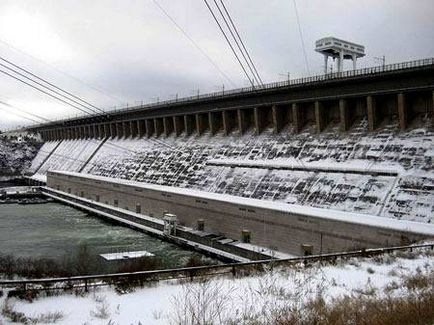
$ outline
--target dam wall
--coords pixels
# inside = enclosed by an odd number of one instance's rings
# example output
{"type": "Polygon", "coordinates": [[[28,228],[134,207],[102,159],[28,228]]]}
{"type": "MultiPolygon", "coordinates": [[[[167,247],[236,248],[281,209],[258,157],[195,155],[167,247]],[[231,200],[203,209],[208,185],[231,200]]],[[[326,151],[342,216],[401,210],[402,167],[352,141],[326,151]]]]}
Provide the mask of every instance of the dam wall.
{"type": "Polygon", "coordinates": [[[406,244],[434,236],[434,226],[424,224],[332,210],[321,209],[231,196],[188,189],[184,189],[79,173],[50,171],[47,178],[47,186],[53,189],[134,212],[160,218],[164,212],[175,213],[178,217],[181,225],[195,228],[200,218],[204,220],[205,230],[220,234],[235,239],[240,239],[243,230],[250,230],[253,244],[296,255],[324,253],[364,248],[406,244]]]}
{"type": "Polygon", "coordinates": [[[56,149],[57,142],[46,142],[35,159],[35,165],[39,165],[46,152],[55,148],[43,165],[32,178],[46,181],[46,170],[81,171],[90,174],[180,188],[185,188],[240,197],[345,211],[434,224],[434,135],[430,117],[419,118],[414,127],[401,132],[397,119],[384,124],[374,132],[369,132],[367,119],[357,120],[347,132],[340,132],[337,126],[329,127],[320,134],[316,134],[313,128],[307,128],[298,133],[287,127],[276,135],[270,127],[257,136],[252,130],[248,130],[241,136],[235,131],[228,135],[220,133],[213,135],[208,131],[201,135],[158,137],[134,137],[99,140],[91,139],[66,141],[56,149]]]}

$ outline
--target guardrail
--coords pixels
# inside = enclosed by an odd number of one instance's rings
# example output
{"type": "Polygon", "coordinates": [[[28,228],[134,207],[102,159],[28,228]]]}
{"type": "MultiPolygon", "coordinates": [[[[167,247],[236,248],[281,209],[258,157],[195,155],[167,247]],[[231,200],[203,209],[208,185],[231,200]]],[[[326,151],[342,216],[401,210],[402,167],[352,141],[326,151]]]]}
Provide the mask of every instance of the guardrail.
{"type": "MultiPolygon", "coordinates": [[[[201,95],[191,96],[168,100],[128,107],[120,109],[108,110],[106,112],[107,116],[114,113],[127,112],[138,110],[149,109],[171,105],[175,104],[192,102],[203,99],[215,99],[235,95],[252,93],[265,90],[277,89],[282,87],[295,86],[305,84],[309,84],[331,80],[347,78],[359,76],[379,74],[380,73],[396,71],[434,65],[434,58],[426,58],[417,60],[360,69],[319,75],[266,84],[240,88],[230,90],[203,94],[201,95]]],[[[97,114],[92,114],[85,116],[56,120],[50,123],[44,123],[33,125],[32,128],[36,128],[45,125],[53,124],[75,120],[79,118],[83,118],[103,116],[104,114],[101,113],[97,114]]]]}
{"type": "Polygon", "coordinates": [[[364,257],[369,257],[397,251],[410,251],[420,248],[427,248],[434,249],[434,242],[426,244],[411,245],[380,248],[356,250],[356,251],[307,256],[283,259],[270,259],[257,261],[225,264],[221,265],[202,266],[181,268],[123,273],[106,274],[66,277],[25,280],[0,280],[0,286],[5,287],[16,287],[23,291],[34,289],[42,290],[63,289],[72,289],[76,287],[84,287],[87,292],[89,286],[98,286],[116,284],[124,281],[157,282],[162,280],[188,278],[192,280],[196,277],[210,276],[214,276],[231,273],[234,277],[238,272],[253,267],[257,267],[265,265],[291,265],[299,263],[304,263],[306,264],[319,261],[330,261],[339,258],[364,257]],[[55,284],[59,284],[62,286],[54,287],[50,287],[55,284]],[[40,287],[29,287],[38,285],[40,287]]]}

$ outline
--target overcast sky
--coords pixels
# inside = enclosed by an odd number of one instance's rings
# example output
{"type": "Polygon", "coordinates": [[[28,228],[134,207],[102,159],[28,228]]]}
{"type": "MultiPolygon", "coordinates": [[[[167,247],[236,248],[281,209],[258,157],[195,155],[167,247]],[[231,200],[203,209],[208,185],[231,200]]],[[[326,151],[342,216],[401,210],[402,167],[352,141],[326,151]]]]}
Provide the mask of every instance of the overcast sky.
{"type": "MultiPolygon", "coordinates": [[[[199,87],[201,93],[219,91],[224,83],[226,89],[249,85],[202,0],[156,0],[206,53],[231,80],[227,80],[189,40],[177,29],[152,0],[103,0],[0,0],[0,56],[28,69],[101,108],[134,104],[170,98],[193,95],[199,87]]],[[[323,57],[314,51],[314,40],[331,35],[365,45],[367,56],[359,61],[359,66],[379,65],[374,57],[386,55],[386,64],[434,56],[434,0],[296,0],[306,51],[310,75],[322,73],[323,57]]],[[[226,0],[225,2],[264,82],[285,80],[284,74],[290,72],[292,78],[308,76],[308,68],[305,63],[293,0],[226,0]]],[[[82,113],[42,94],[0,73],[0,100],[50,119],[77,115],[82,113]]],[[[0,111],[0,128],[32,123],[0,111]]]]}

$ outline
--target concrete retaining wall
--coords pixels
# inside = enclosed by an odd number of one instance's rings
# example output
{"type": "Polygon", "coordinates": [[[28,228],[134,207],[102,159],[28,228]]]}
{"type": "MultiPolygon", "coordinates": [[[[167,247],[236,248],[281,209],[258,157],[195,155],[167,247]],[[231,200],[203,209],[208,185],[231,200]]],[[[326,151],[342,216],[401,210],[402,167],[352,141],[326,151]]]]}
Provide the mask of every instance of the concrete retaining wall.
{"type": "MultiPolygon", "coordinates": [[[[416,231],[406,231],[403,227],[395,229],[332,219],[287,211],[281,208],[272,208],[273,202],[264,202],[257,200],[240,198],[240,200],[231,199],[226,195],[214,194],[161,186],[155,186],[146,184],[90,175],[64,172],[48,172],[47,185],[51,188],[122,208],[156,217],[161,217],[164,211],[176,214],[183,225],[192,227],[196,227],[198,219],[205,219],[205,230],[221,234],[234,239],[240,239],[242,229],[249,229],[252,233],[252,243],[292,254],[301,255],[305,253],[306,245],[312,245],[314,254],[333,252],[363,248],[380,247],[406,244],[429,237],[426,233],[421,234],[416,231]]],[[[390,220],[397,224],[401,221],[390,220]]],[[[361,218],[365,216],[352,214],[361,218]]],[[[434,227],[427,225],[429,229],[434,227]]]]}

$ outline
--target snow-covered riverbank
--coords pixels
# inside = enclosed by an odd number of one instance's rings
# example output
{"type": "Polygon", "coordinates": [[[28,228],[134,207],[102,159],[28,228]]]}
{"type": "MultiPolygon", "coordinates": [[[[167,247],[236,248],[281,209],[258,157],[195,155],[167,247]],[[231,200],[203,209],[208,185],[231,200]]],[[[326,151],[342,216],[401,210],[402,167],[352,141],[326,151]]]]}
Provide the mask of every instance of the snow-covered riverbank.
{"type": "MultiPolygon", "coordinates": [[[[186,321],[194,313],[213,324],[229,323],[234,320],[237,324],[244,319],[254,318],[264,325],[278,310],[303,308],[309,300],[321,296],[328,304],[344,296],[381,297],[385,295],[397,297],[406,295],[409,289],[403,284],[408,276],[421,276],[432,273],[434,266],[434,256],[432,251],[411,253],[400,253],[369,259],[356,258],[345,261],[339,261],[334,265],[322,265],[318,263],[308,267],[277,268],[268,270],[264,273],[234,279],[229,277],[215,278],[202,282],[192,282],[167,281],[137,289],[130,293],[119,295],[114,288],[99,288],[87,294],[63,294],[59,296],[41,297],[31,303],[13,298],[8,301],[15,311],[22,312],[27,316],[36,318],[51,313],[63,316],[55,323],[68,325],[85,324],[190,324],[186,321]]],[[[2,321],[5,325],[11,323],[3,317],[2,321]]],[[[7,299],[3,296],[2,303],[7,299]]]]}

